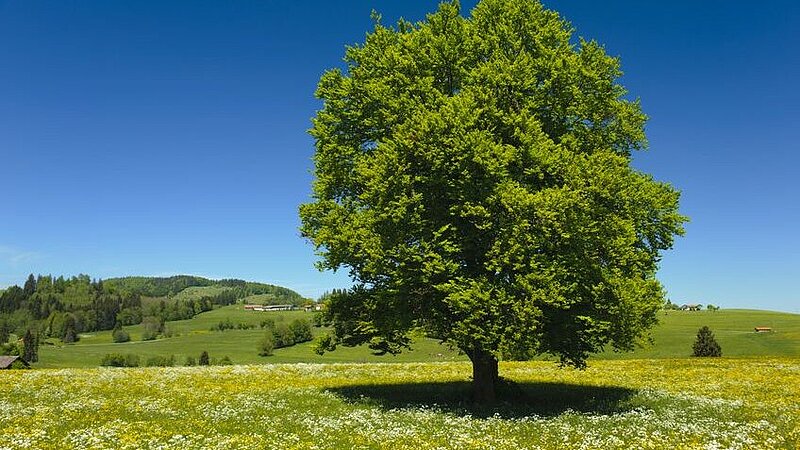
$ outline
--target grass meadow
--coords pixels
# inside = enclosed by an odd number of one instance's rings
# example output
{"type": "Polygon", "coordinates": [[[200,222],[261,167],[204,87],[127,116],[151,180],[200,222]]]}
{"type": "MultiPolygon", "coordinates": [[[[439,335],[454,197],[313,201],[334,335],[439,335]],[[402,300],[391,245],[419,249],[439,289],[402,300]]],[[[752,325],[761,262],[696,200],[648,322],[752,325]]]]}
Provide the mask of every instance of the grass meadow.
{"type": "Polygon", "coordinates": [[[343,348],[322,356],[314,354],[309,343],[276,350],[272,357],[257,356],[256,344],[264,329],[210,331],[220,320],[256,325],[268,317],[276,322],[313,317],[308,311],[254,312],[232,305],[168,324],[174,337],[141,342],[141,326],[126,327],[134,341],[112,344],[110,331],[83,335],[76,345],[42,345],[37,370],[0,372],[0,449],[44,448],[274,449],[565,449],[629,448],[682,449],[800,449],[800,315],[761,311],[735,310],[662,313],[660,325],[653,330],[653,344],[628,354],[604,353],[592,358],[586,371],[558,367],[554,361],[501,362],[500,404],[490,408],[475,408],[469,401],[471,367],[465,357],[430,339],[416,338],[413,351],[396,356],[373,357],[367,348],[343,348]],[[143,358],[174,355],[179,365],[188,356],[198,357],[204,349],[214,358],[229,356],[236,366],[146,368],[97,368],[105,353],[133,353],[143,358]],[[704,324],[712,328],[723,349],[723,358],[689,358],[696,330],[704,324]],[[772,326],[774,333],[753,333],[755,326],[772,326]]]}
{"type": "Polygon", "coordinates": [[[12,371],[4,373],[0,393],[0,448],[165,449],[371,449],[631,449],[748,449],[797,448],[800,438],[800,358],[742,359],[665,359],[596,361],[586,370],[560,369],[550,362],[501,363],[501,375],[507,379],[500,392],[504,401],[490,409],[474,409],[467,401],[470,365],[463,362],[386,364],[306,364],[116,369],[112,368],[12,371]]]}
{"type": "MultiPolygon", "coordinates": [[[[143,329],[141,325],[124,327],[130,333],[131,341],[126,343],[112,343],[111,331],[82,334],[79,342],[68,345],[57,343],[40,347],[40,362],[35,365],[42,368],[73,367],[97,367],[103,355],[110,353],[133,353],[139,355],[143,360],[153,356],[175,356],[178,363],[182,364],[188,356],[197,358],[202,351],[208,351],[211,356],[219,358],[227,355],[234,363],[243,364],[310,362],[318,363],[341,362],[409,362],[466,360],[463,356],[432,339],[418,338],[412,351],[395,356],[376,357],[366,348],[342,348],[322,356],[316,355],[312,349],[312,342],[274,350],[274,356],[264,357],[258,355],[257,343],[266,332],[262,329],[211,331],[212,327],[227,319],[236,324],[242,323],[258,326],[265,319],[289,322],[298,318],[311,320],[314,313],[302,311],[265,312],[247,311],[240,305],[233,305],[200,314],[189,320],[167,322],[168,326],[176,336],[150,341],[141,341],[143,329]]],[[[314,334],[319,334],[323,330],[313,329],[314,334]]]]}
{"type": "MultiPolygon", "coordinates": [[[[466,357],[434,340],[421,337],[415,339],[412,351],[395,356],[373,356],[367,348],[340,348],[334,352],[320,356],[313,353],[311,342],[275,350],[274,356],[264,357],[257,355],[257,343],[264,333],[262,329],[211,331],[212,327],[224,320],[258,326],[265,318],[289,322],[297,318],[312,319],[313,313],[304,311],[264,312],[245,311],[242,305],[233,305],[200,314],[190,320],[167,322],[175,337],[141,342],[142,326],[125,327],[133,339],[126,343],[112,343],[111,332],[107,331],[81,335],[81,340],[77,344],[64,345],[57,342],[40,347],[40,362],[35,365],[42,368],[78,367],[97,367],[104,354],[111,353],[134,353],[145,359],[154,356],[175,356],[178,363],[183,363],[188,355],[197,358],[204,349],[213,357],[229,356],[236,364],[288,363],[385,362],[433,362],[466,361],[466,357]]],[[[756,310],[721,310],[716,312],[702,311],[689,312],[671,311],[661,313],[660,323],[653,331],[653,343],[631,353],[606,352],[595,356],[591,360],[683,358],[690,356],[692,343],[699,328],[706,324],[714,331],[723,351],[723,357],[749,358],[754,357],[800,357],[800,315],[756,310]],[[754,326],[770,326],[774,333],[753,333],[754,326]]],[[[325,330],[313,329],[316,335],[325,330]]]]}

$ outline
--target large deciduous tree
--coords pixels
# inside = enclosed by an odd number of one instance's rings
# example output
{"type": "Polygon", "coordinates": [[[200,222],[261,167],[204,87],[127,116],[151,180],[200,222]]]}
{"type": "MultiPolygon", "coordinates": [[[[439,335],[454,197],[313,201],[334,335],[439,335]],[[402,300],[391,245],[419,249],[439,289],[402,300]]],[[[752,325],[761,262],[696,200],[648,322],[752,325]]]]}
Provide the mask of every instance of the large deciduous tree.
{"type": "Polygon", "coordinates": [[[475,401],[494,402],[499,359],[527,359],[538,354],[553,354],[566,364],[583,367],[589,354],[608,348],[630,351],[656,321],[656,312],[664,303],[664,293],[655,275],[661,251],[672,247],[674,236],[683,233],[678,191],[631,167],[631,152],[645,148],[645,114],[616,81],[621,74],[619,62],[594,41],[573,43],[570,25],[534,0],[482,0],[466,19],[457,3],[444,3],[421,23],[400,22],[392,28],[377,24],[364,43],[345,49],[346,68],[326,71],[316,93],[323,103],[310,132],[316,143],[313,201],[301,206],[302,234],[317,247],[320,269],[348,269],[355,285],[347,293],[331,296],[326,313],[335,330],[319,344],[322,350],[366,343],[378,353],[396,353],[409,345],[408,332],[417,328],[463,351],[472,360],[475,401]]]}

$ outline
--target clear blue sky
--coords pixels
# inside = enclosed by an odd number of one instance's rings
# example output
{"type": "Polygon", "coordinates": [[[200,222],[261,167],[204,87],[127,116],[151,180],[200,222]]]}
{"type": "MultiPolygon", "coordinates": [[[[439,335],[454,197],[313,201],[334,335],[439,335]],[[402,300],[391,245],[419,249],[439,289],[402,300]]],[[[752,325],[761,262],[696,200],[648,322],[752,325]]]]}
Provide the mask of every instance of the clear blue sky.
{"type": "MultiPolygon", "coordinates": [[[[312,144],[306,131],[319,104],[312,95],[322,70],[341,64],[344,45],[363,41],[373,7],[390,23],[400,16],[416,21],[436,7],[436,1],[210,1],[0,0],[0,286],[22,283],[27,273],[86,274],[97,276],[196,274],[274,282],[314,297],[328,288],[348,285],[346,274],[319,274],[313,267],[313,249],[298,236],[297,205],[309,198],[312,144]]],[[[624,83],[651,117],[647,130],[651,149],[635,157],[635,165],[683,190],[682,212],[692,217],[686,235],[663,260],[660,276],[673,300],[800,312],[800,261],[798,168],[800,164],[800,6],[794,0],[673,2],[548,0],[544,3],[570,20],[582,36],[604,43],[609,53],[623,57],[624,83]]],[[[464,1],[466,11],[476,2],[464,1]]]]}

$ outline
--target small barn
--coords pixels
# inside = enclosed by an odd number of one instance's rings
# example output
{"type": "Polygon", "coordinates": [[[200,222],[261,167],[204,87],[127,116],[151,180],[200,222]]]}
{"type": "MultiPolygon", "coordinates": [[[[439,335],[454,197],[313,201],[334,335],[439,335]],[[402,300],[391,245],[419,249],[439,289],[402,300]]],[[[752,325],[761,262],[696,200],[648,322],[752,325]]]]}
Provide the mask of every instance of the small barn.
{"type": "Polygon", "coordinates": [[[20,364],[26,368],[28,368],[29,364],[18,356],[0,356],[0,370],[11,369],[16,361],[18,366],[20,364]]]}
{"type": "Polygon", "coordinates": [[[686,311],[698,311],[701,309],[701,305],[697,304],[683,304],[680,309],[686,311]]]}
{"type": "Polygon", "coordinates": [[[245,310],[254,311],[289,311],[295,309],[294,305],[253,305],[247,304],[243,306],[245,310]]]}
{"type": "Polygon", "coordinates": [[[289,304],[285,304],[283,305],[264,305],[263,307],[263,311],[288,311],[296,309],[293,305],[289,304]]]}

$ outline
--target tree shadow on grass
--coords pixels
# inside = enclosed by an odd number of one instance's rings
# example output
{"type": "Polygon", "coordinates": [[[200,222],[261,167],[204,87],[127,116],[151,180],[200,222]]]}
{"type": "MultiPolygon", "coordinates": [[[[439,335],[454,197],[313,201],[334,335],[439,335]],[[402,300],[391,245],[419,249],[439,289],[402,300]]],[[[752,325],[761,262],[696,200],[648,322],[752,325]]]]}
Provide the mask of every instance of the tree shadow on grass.
{"type": "Polygon", "coordinates": [[[388,409],[430,407],[459,415],[469,415],[479,417],[499,416],[503,418],[513,418],[528,417],[533,415],[547,417],[556,416],[568,411],[592,414],[610,414],[630,411],[637,406],[630,400],[638,391],[621,387],[582,385],[544,382],[532,383],[516,383],[503,380],[497,388],[498,403],[489,407],[476,405],[470,400],[471,383],[466,381],[422,383],[352,385],[327,389],[351,403],[373,405],[388,409]]]}

